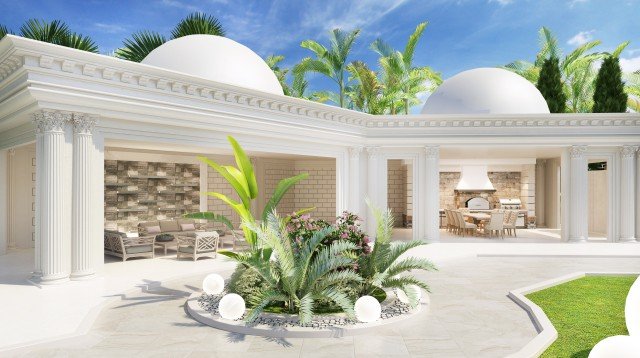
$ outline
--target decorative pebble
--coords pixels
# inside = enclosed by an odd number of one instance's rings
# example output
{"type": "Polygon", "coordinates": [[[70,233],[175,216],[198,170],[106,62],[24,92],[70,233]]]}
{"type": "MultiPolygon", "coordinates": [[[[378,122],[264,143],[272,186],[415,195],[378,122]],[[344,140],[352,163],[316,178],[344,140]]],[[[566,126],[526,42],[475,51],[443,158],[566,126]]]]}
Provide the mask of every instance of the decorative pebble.
{"type": "MultiPolygon", "coordinates": [[[[346,318],[337,316],[318,316],[308,323],[302,324],[297,320],[297,316],[292,316],[291,319],[273,317],[268,315],[264,315],[259,317],[251,324],[256,325],[263,325],[282,328],[291,327],[304,327],[316,329],[324,329],[332,327],[359,324],[356,320],[346,318]]],[[[411,310],[410,306],[396,299],[391,304],[383,305],[381,315],[382,320],[388,319],[409,313],[411,310]]],[[[216,295],[211,295],[204,293],[197,300],[201,308],[213,315],[219,315],[218,308],[219,302],[226,292],[216,295]]],[[[244,319],[244,315],[243,317],[238,320],[244,319]]]]}

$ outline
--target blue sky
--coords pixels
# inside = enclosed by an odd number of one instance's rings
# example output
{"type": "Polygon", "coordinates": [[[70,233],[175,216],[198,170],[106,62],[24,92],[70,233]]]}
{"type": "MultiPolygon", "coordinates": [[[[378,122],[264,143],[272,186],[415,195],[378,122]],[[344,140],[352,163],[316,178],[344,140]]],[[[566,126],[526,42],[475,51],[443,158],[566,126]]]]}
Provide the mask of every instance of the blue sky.
{"type": "MultiPolygon", "coordinates": [[[[516,59],[532,59],[538,49],[537,32],[541,26],[547,26],[556,34],[566,53],[581,43],[592,38],[603,40],[600,51],[611,50],[624,40],[632,42],[622,56],[623,67],[628,70],[640,69],[640,0],[368,0],[338,1],[254,0],[236,1],[230,0],[58,1],[0,0],[0,23],[17,31],[21,23],[28,18],[63,19],[75,31],[90,35],[99,44],[101,51],[108,53],[121,45],[121,41],[132,33],[144,29],[155,30],[168,35],[170,30],[181,18],[194,11],[210,12],[221,21],[229,37],[248,46],[261,55],[281,54],[286,56],[285,65],[292,65],[309,53],[298,46],[301,41],[307,39],[326,41],[326,32],[335,27],[347,29],[360,28],[362,32],[353,52],[352,59],[361,59],[375,67],[377,57],[369,48],[370,43],[379,36],[398,48],[402,48],[408,36],[419,22],[427,20],[429,24],[417,51],[415,60],[417,64],[428,65],[441,72],[445,78],[470,68],[501,65],[516,59]]],[[[316,77],[311,84],[316,87],[331,85],[316,77]]]]}

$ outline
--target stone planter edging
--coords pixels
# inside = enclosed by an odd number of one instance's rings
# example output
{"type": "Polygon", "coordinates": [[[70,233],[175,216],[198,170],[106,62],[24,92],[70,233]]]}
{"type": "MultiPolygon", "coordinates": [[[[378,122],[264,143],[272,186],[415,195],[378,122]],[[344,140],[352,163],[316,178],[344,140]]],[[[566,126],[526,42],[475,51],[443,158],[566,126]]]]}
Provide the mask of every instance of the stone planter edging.
{"type": "Polygon", "coordinates": [[[508,295],[513,301],[526,311],[530,316],[538,333],[538,335],[526,345],[518,351],[507,357],[512,358],[534,358],[538,357],[556,340],[558,335],[557,331],[549,319],[541,308],[526,297],[525,295],[577,279],[587,276],[610,276],[633,275],[640,275],[640,272],[576,272],[532,285],[514,290],[510,291],[508,295]]]}
{"type": "Polygon", "coordinates": [[[234,333],[249,335],[254,335],[275,338],[327,338],[342,337],[365,334],[369,333],[378,327],[391,325],[413,317],[421,311],[429,308],[429,304],[423,302],[415,309],[406,314],[386,319],[382,319],[371,323],[359,323],[351,325],[339,326],[335,326],[327,328],[295,327],[277,328],[272,326],[264,325],[247,326],[244,321],[240,320],[233,321],[224,319],[218,315],[214,315],[202,308],[198,303],[198,299],[202,294],[202,292],[196,292],[191,294],[186,303],[187,312],[192,318],[201,323],[212,327],[234,333]]]}

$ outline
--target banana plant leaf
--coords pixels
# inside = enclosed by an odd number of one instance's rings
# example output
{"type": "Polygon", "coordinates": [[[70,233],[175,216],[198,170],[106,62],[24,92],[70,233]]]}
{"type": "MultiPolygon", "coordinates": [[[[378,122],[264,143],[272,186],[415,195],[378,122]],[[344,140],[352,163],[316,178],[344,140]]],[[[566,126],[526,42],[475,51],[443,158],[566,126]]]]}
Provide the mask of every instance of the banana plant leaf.
{"type": "MultiPolygon", "coordinates": [[[[228,181],[238,195],[242,202],[245,207],[249,208],[251,204],[251,199],[250,194],[248,191],[248,185],[246,180],[241,176],[237,176],[228,171],[228,167],[222,166],[207,158],[202,156],[198,156],[198,158],[201,162],[205,163],[215,170],[228,181]]],[[[238,170],[234,168],[236,171],[238,170]]]]}
{"type": "MultiPolygon", "coordinates": [[[[243,221],[250,222],[254,222],[254,219],[249,209],[242,204],[244,203],[239,203],[231,199],[225,195],[220,193],[214,192],[207,192],[206,194],[213,197],[217,198],[221,200],[227,204],[240,216],[243,221]]],[[[257,239],[256,234],[244,225],[241,226],[246,240],[252,247],[255,246],[257,239]]]]}
{"type": "Polygon", "coordinates": [[[272,196],[266,204],[262,214],[262,220],[266,221],[268,216],[277,206],[289,189],[294,185],[301,180],[308,178],[309,174],[307,173],[303,173],[293,177],[282,179],[278,184],[272,196]]]}
{"type": "Polygon", "coordinates": [[[248,190],[249,197],[253,199],[257,198],[258,194],[258,187],[256,178],[253,170],[253,166],[243,149],[233,137],[227,136],[228,140],[232,146],[234,152],[234,156],[239,169],[242,173],[246,181],[248,190]]]}
{"type": "Polygon", "coordinates": [[[197,219],[205,220],[214,222],[218,222],[222,223],[226,226],[231,230],[235,229],[234,228],[232,223],[229,219],[222,215],[211,212],[198,212],[196,213],[190,213],[182,215],[184,218],[197,219]]]}

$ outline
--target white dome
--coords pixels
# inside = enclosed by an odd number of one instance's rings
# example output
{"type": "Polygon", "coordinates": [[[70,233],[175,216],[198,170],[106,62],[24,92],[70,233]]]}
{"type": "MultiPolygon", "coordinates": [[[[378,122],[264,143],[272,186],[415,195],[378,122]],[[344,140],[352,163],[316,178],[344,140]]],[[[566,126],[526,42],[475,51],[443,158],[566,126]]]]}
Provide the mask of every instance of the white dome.
{"type": "Polygon", "coordinates": [[[549,113],[548,106],[544,98],[535,86],[523,77],[508,70],[497,68],[479,68],[462,72],[444,81],[428,98],[421,112],[423,114],[526,114],[549,113]]]}
{"type": "Polygon", "coordinates": [[[178,38],[167,42],[155,49],[145,57],[142,63],[192,75],[214,81],[276,94],[283,95],[283,90],[276,76],[260,56],[247,47],[228,38],[211,35],[191,35],[178,38]]]}

